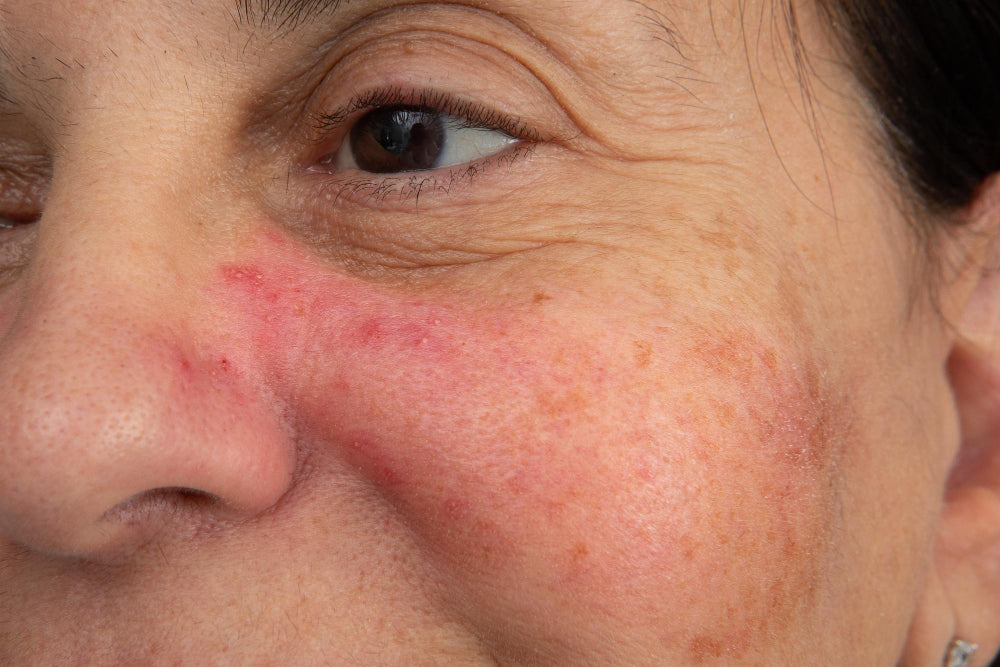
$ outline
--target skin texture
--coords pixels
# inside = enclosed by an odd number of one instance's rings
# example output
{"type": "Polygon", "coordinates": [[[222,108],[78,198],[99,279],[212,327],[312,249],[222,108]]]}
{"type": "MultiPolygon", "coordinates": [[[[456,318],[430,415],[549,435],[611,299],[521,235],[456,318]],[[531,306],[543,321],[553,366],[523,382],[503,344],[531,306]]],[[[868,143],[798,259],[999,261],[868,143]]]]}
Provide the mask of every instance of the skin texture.
{"type": "Polygon", "coordinates": [[[925,598],[945,481],[959,443],[957,411],[944,365],[956,336],[941,315],[960,311],[973,287],[960,271],[946,274],[932,300],[927,267],[872,144],[863,104],[807,3],[795,8],[811,70],[798,71],[788,27],[770,4],[579,1],[568,15],[562,2],[429,3],[352,2],[294,28],[223,0],[180,3],[6,2],[1,6],[7,113],[0,126],[34,181],[20,188],[42,219],[0,233],[0,664],[806,664],[893,665],[908,649],[907,633],[925,598]],[[519,147],[472,164],[388,178],[328,168],[358,112],[350,97],[386,87],[450,93],[519,120],[527,132],[519,147]],[[316,118],[346,108],[347,120],[322,133],[316,118]]]}

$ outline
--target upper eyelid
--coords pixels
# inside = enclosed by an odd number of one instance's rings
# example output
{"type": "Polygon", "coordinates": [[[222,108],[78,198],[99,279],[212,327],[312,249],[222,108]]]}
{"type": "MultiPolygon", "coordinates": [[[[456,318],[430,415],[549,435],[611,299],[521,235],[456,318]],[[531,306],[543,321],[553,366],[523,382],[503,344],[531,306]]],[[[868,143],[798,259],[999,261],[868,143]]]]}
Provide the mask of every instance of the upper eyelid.
{"type": "Polygon", "coordinates": [[[542,140],[540,133],[519,117],[502,113],[483,104],[431,89],[408,90],[400,87],[385,89],[376,89],[355,97],[348,103],[328,112],[322,112],[315,115],[315,126],[322,136],[335,133],[357,113],[381,107],[401,105],[427,108],[467,123],[469,127],[481,127],[501,131],[516,139],[533,142],[542,140]]]}
{"type": "Polygon", "coordinates": [[[427,106],[460,118],[471,117],[475,125],[498,129],[522,140],[568,144],[586,135],[574,120],[576,114],[564,103],[586,99],[586,91],[570,65],[547,49],[545,43],[510,16],[467,4],[436,3],[386,7],[351,20],[351,25],[321,47],[321,55],[310,63],[308,80],[301,99],[301,111],[307,122],[295,124],[298,138],[314,144],[328,142],[356,112],[369,105],[370,87],[414,86],[412,90],[402,91],[395,103],[427,106]],[[516,85],[489,91],[489,86],[502,76],[516,85]],[[440,53],[446,58],[453,51],[457,66],[438,67],[440,53]],[[392,66],[372,69],[374,59],[386,58],[392,66]],[[487,98],[470,100],[465,91],[481,91],[487,98]],[[496,75],[484,79],[481,63],[496,75]],[[400,57],[414,63],[413,67],[400,66],[400,57]],[[413,48],[413,44],[427,44],[429,49],[413,48]],[[358,95],[344,104],[347,94],[358,95]],[[430,74],[425,60],[431,61],[430,74]]]}

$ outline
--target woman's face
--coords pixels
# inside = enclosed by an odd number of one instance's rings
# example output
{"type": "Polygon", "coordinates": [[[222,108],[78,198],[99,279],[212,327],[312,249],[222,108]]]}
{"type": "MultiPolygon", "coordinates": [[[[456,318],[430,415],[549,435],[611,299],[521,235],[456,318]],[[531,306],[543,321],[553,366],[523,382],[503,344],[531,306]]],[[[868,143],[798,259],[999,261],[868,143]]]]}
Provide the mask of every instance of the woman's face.
{"type": "Polygon", "coordinates": [[[941,488],[956,442],[952,403],[942,368],[950,338],[924,292],[926,266],[883,176],[857,92],[807,2],[794,14],[805,52],[796,51],[786,13],[768,2],[544,1],[275,3],[198,0],[181,3],[32,2],[3,2],[2,214],[11,221],[41,219],[0,230],[0,661],[295,663],[807,664],[816,655],[843,656],[845,664],[889,664],[899,655],[922,588],[941,488]]]}

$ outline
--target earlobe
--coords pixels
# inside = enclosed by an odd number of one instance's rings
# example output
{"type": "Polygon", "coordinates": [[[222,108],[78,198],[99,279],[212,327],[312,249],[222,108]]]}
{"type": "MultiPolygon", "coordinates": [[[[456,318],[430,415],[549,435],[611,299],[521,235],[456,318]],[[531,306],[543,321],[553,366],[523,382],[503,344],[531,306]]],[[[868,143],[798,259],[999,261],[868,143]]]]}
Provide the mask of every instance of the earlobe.
{"type": "Polygon", "coordinates": [[[941,664],[938,658],[943,655],[945,648],[956,634],[954,609],[951,601],[948,597],[936,567],[932,567],[925,582],[921,598],[918,603],[916,614],[911,623],[905,650],[899,661],[900,667],[919,666],[930,666],[937,667],[941,664]]]}

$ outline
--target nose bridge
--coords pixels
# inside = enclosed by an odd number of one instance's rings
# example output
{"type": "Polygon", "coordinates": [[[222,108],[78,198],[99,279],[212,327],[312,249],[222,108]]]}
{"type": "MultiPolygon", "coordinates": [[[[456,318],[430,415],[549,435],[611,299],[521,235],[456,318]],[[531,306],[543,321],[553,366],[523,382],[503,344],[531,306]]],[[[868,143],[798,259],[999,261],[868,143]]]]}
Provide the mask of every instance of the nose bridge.
{"type": "Polygon", "coordinates": [[[107,524],[110,511],[147,493],[167,489],[194,490],[218,501],[217,506],[242,513],[262,511],[280,497],[290,477],[293,462],[279,423],[244,379],[234,374],[225,353],[202,323],[196,330],[192,311],[205,310],[198,293],[202,260],[192,236],[192,224],[167,168],[157,174],[129,159],[106,160],[94,170],[71,163],[56,177],[14,313],[0,343],[0,536],[53,552],[82,553],[99,550],[133,528],[107,524]]]}
{"type": "Polygon", "coordinates": [[[162,335],[165,323],[179,332],[185,325],[185,305],[197,300],[198,284],[210,260],[204,249],[203,227],[193,213],[191,202],[199,198],[198,187],[206,187],[204,177],[193,170],[193,141],[177,140],[186,121],[157,110],[126,114],[118,105],[81,112],[79,128],[70,128],[56,160],[54,176],[21,290],[24,294],[11,335],[27,328],[37,347],[44,340],[57,341],[61,352],[96,361],[123,355],[152,330],[162,335]]]}
{"type": "Polygon", "coordinates": [[[137,364],[149,359],[152,338],[184,337],[184,314],[179,305],[193,300],[195,261],[187,258],[187,275],[179,269],[177,257],[188,253],[179,239],[183,236],[184,213],[172,205],[171,186],[154,178],[145,178],[141,171],[123,161],[96,160],[86,169],[67,169],[69,176],[55,182],[20,289],[21,294],[0,348],[0,374],[26,396],[40,388],[65,395],[104,378],[121,375],[107,390],[132,385],[154,369],[136,373],[137,364]]]}

